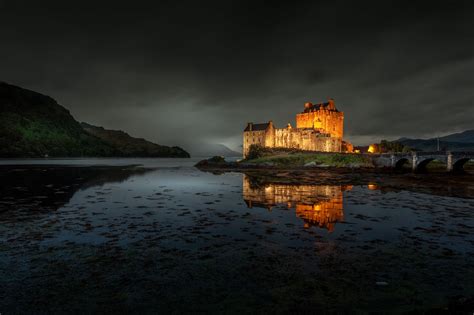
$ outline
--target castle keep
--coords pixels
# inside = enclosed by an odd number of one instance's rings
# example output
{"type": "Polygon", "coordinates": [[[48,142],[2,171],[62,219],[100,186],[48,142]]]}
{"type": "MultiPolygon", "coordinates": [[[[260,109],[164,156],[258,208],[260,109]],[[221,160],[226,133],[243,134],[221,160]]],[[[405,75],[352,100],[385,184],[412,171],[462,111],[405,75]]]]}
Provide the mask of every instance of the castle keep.
{"type": "Polygon", "coordinates": [[[350,143],[343,141],[343,135],[344,113],[337,110],[333,98],[327,102],[318,104],[305,103],[304,111],[296,115],[296,127],[294,129],[289,123],[286,128],[275,128],[272,122],[255,124],[250,122],[244,130],[243,141],[243,157],[247,156],[251,145],[254,144],[266,147],[273,147],[292,148],[311,151],[334,152],[352,151],[352,146],[350,143]]]}

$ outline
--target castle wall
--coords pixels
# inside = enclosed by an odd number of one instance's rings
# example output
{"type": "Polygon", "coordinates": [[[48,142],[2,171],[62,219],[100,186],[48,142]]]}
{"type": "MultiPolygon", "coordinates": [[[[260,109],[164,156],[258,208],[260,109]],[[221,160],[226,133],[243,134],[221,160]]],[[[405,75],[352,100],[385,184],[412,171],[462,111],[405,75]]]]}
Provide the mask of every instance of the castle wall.
{"type": "Polygon", "coordinates": [[[319,130],[309,129],[298,129],[285,128],[281,129],[275,129],[274,147],[279,147],[292,148],[311,151],[332,152],[339,152],[341,149],[342,139],[333,137],[328,134],[320,133],[319,130]]]}
{"type": "Polygon", "coordinates": [[[272,127],[264,131],[245,131],[243,138],[243,156],[246,157],[252,144],[273,148],[274,147],[291,148],[310,151],[331,152],[341,152],[342,140],[341,138],[332,137],[328,134],[321,133],[317,130],[311,129],[296,129],[286,128],[276,129],[272,127]]]}
{"type": "Polygon", "coordinates": [[[265,134],[265,147],[275,147],[275,130],[276,130],[273,126],[273,124],[270,120],[269,126],[266,131],[265,134]]]}
{"type": "Polygon", "coordinates": [[[343,130],[344,116],[343,112],[336,111],[324,109],[320,109],[309,112],[302,113],[296,114],[296,128],[310,128],[323,129],[325,133],[329,133],[332,137],[343,138],[343,130]]]}
{"type": "Polygon", "coordinates": [[[295,141],[294,136],[295,138],[293,131],[292,133],[292,129],[286,128],[282,128],[284,129],[275,129],[275,146],[278,147],[292,148],[296,148],[296,145],[297,141],[295,141]]]}
{"type": "Polygon", "coordinates": [[[243,156],[246,157],[249,151],[250,145],[254,144],[262,146],[266,146],[266,139],[265,134],[266,136],[266,131],[264,130],[262,131],[244,131],[243,138],[243,156]]]}

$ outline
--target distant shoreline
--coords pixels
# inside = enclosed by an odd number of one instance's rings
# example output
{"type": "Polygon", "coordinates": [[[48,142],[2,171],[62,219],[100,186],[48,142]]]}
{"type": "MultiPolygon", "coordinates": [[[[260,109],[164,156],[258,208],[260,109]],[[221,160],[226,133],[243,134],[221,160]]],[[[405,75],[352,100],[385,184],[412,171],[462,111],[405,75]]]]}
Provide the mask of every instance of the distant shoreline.
{"type": "MultiPolygon", "coordinates": [[[[245,159],[238,161],[228,161],[223,157],[217,156],[199,161],[195,166],[200,169],[205,170],[224,170],[228,171],[253,170],[315,170],[319,169],[338,170],[344,170],[362,172],[372,171],[392,173],[407,170],[413,170],[407,159],[403,157],[407,164],[403,163],[398,166],[389,165],[384,161],[388,158],[376,155],[341,153],[334,153],[322,152],[318,153],[312,152],[285,152],[261,155],[251,159],[245,159]]],[[[446,171],[446,164],[437,160],[429,159],[433,161],[429,168],[433,170],[442,170],[446,171]]],[[[467,169],[473,169],[473,163],[466,163],[467,169]]],[[[422,169],[416,169],[415,172],[422,172],[426,171],[426,166],[422,169]]]]}
{"type": "Polygon", "coordinates": [[[0,160],[56,160],[89,159],[158,159],[175,158],[180,159],[184,159],[195,158],[190,156],[159,156],[155,157],[147,156],[129,156],[131,157],[125,156],[85,156],[69,157],[71,156],[63,157],[30,157],[32,156],[24,157],[1,157],[0,155],[0,160]]]}

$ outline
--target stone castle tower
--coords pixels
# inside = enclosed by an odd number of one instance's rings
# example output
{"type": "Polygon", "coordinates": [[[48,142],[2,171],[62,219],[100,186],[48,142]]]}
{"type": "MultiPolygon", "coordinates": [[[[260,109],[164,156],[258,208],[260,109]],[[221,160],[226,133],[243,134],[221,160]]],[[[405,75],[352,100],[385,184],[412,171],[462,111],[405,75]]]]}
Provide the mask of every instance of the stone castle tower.
{"type": "Polygon", "coordinates": [[[246,157],[252,144],[256,144],[265,147],[273,147],[292,148],[311,151],[333,152],[352,151],[352,146],[350,143],[343,141],[344,113],[337,110],[333,99],[329,99],[328,102],[316,104],[309,103],[305,103],[303,112],[296,115],[296,128],[292,128],[290,124],[285,128],[278,129],[274,127],[273,122],[254,124],[249,122],[244,131],[243,138],[243,156],[246,157]]]}

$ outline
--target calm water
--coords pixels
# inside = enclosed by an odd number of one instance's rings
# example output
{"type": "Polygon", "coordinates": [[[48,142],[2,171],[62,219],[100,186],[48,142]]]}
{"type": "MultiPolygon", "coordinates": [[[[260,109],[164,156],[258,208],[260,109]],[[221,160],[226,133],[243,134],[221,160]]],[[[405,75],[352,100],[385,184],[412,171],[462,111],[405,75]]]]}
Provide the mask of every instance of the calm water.
{"type": "Polygon", "coordinates": [[[275,179],[265,175],[253,176],[237,173],[213,174],[194,169],[194,160],[124,159],[119,160],[99,159],[95,160],[47,160],[4,161],[0,163],[0,313],[124,312],[147,313],[211,312],[216,313],[285,312],[402,312],[434,309],[474,296],[474,200],[469,195],[458,198],[394,188],[372,183],[316,184],[302,184],[275,179]],[[129,168],[129,164],[142,164],[149,168],[129,168]]]}

